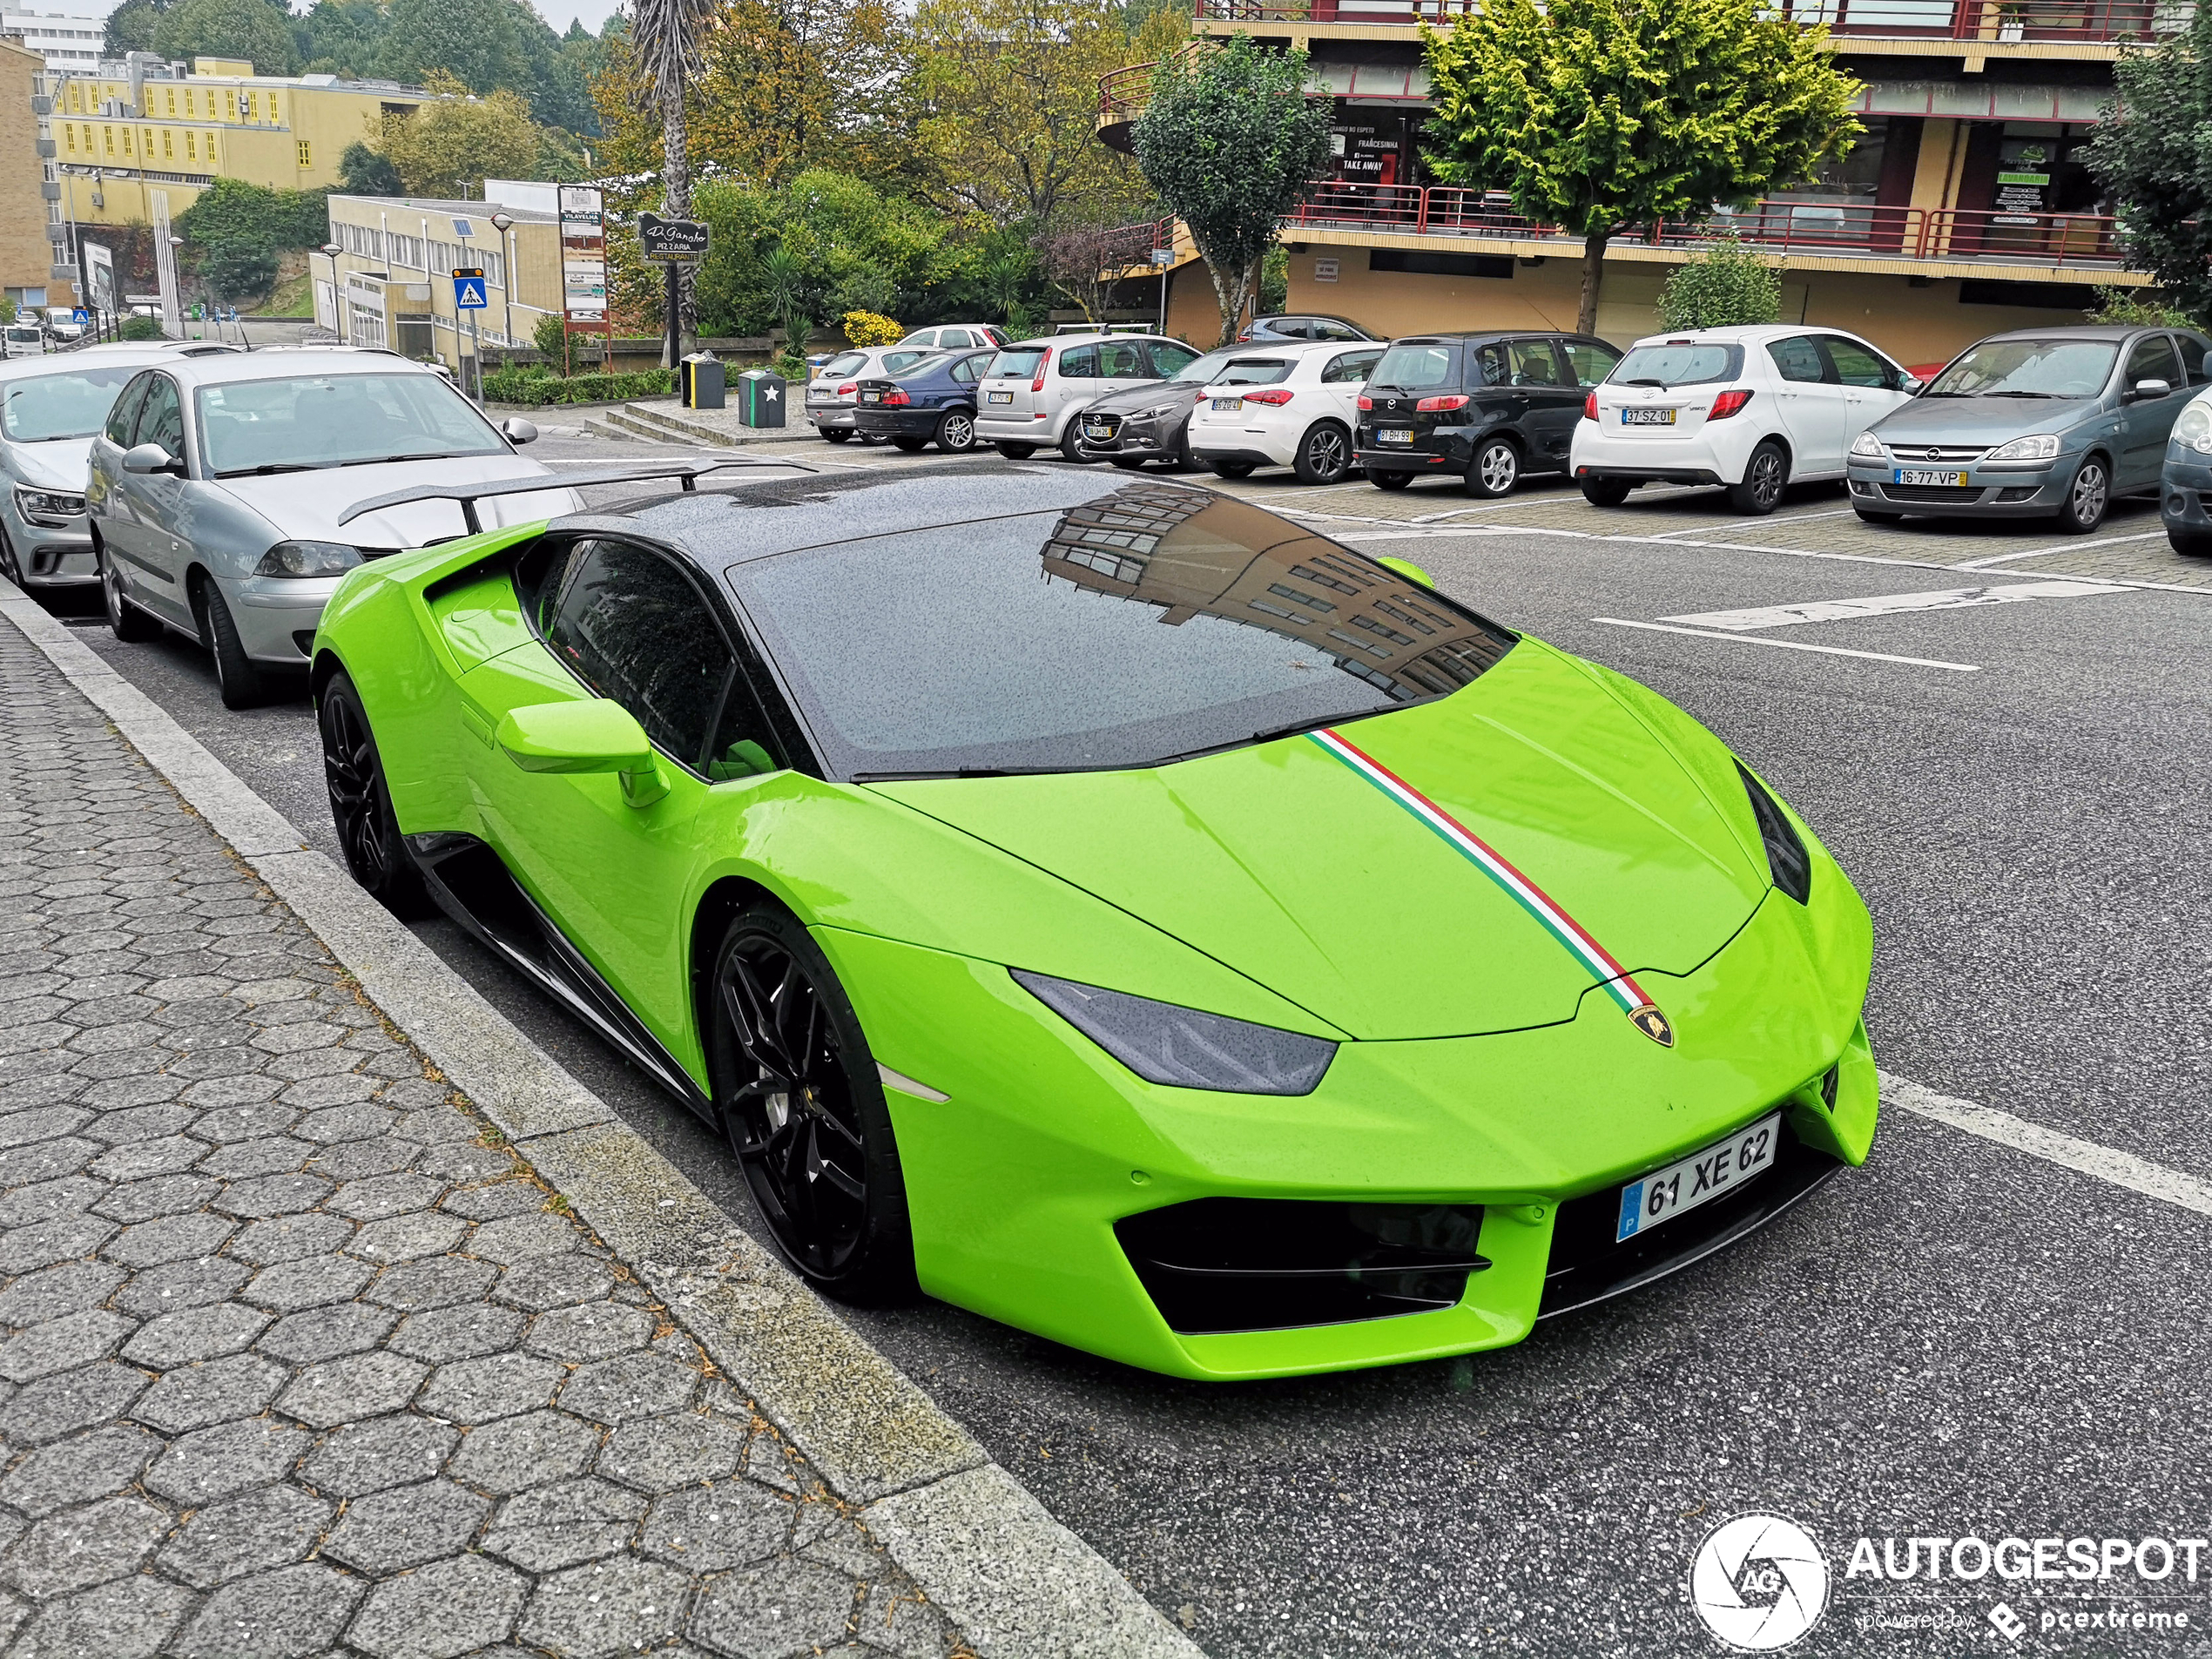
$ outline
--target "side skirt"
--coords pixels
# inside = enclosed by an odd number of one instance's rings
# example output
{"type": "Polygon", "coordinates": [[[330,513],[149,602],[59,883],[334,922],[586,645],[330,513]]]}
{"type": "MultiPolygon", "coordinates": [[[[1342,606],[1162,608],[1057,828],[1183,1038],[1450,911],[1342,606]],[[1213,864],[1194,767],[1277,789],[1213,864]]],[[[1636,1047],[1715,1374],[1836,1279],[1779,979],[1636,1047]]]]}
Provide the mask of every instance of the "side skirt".
{"type": "Polygon", "coordinates": [[[408,836],[406,841],[435,901],[455,921],[605,1038],[661,1085],[709,1123],[716,1122],[711,1100],[520,886],[491,846],[475,837],[454,832],[408,836]]]}

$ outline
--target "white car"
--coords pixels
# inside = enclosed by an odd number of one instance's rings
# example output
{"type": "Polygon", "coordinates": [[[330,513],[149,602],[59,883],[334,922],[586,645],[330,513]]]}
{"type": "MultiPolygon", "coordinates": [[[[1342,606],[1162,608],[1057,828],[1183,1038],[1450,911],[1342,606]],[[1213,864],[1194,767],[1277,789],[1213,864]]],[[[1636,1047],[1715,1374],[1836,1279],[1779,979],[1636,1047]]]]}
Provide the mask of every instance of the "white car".
{"type": "Polygon", "coordinates": [[[967,350],[1006,345],[1008,337],[1004,330],[995,326],[978,324],[940,325],[913,331],[894,344],[893,349],[967,350]]]}
{"type": "Polygon", "coordinates": [[[850,350],[833,357],[815,369],[805,392],[805,416],[821,437],[833,442],[845,443],[855,435],[854,413],[860,380],[869,378],[895,378],[936,353],[936,348],[895,346],[850,350]]]}
{"type": "Polygon", "coordinates": [[[35,320],[10,322],[0,328],[0,356],[13,357],[42,355],[51,350],[43,323],[35,320]]]}
{"type": "Polygon", "coordinates": [[[1238,354],[1199,395],[1188,429],[1190,455],[1224,477],[1242,478],[1261,465],[1288,465],[1308,484],[1337,483],[1354,470],[1353,443],[1359,396],[1386,343],[1349,345],[1341,340],[1310,344],[1285,341],[1252,345],[1238,354]]]}
{"type": "Polygon", "coordinates": [[[1648,482],[1727,486],[1730,505],[1740,514],[1771,513],[1789,482],[1844,477],[1848,451],[1862,432],[1912,396],[1921,383],[1867,341],[1840,331],[1797,325],[1766,325],[1688,331],[1640,339],[1588,398],[1571,443],[1570,469],[1589,502],[1617,507],[1636,485],[1648,482]]]}
{"type": "Polygon", "coordinates": [[[1200,354],[1184,342],[1158,335],[1090,333],[1022,341],[1001,347],[980,385],[976,435],[1008,459],[1024,460],[1043,448],[1058,447],[1069,461],[1083,462],[1076,416],[1097,398],[1170,379],[1200,354]]]}

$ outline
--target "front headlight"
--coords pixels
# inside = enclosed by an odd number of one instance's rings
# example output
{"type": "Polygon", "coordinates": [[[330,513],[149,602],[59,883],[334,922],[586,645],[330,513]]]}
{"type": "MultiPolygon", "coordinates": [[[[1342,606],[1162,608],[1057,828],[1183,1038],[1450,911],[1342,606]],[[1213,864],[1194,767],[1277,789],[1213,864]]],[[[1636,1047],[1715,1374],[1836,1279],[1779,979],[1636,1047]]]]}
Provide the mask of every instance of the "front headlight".
{"type": "Polygon", "coordinates": [[[1175,404],[1164,402],[1143,410],[1130,417],[1133,421],[1154,420],[1167,415],[1174,410],[1175,404]]]}
{"type": "Polygon", "coordinates": [[[2055,435],[2038,434],[2013,440],[1989,451],[1984,459],[1989,461],[2044,460],[2054,458],[2060,454],[2060,440],[2055,435]]]}
{"type": "Polygon", "coordinates": [[[1870,430],[1860,435],[1852,444],[1850,453],[1854,456],[1879,460],[1885,458],[1886,452],[1883,444],[1870,430]]]}
{"type": "Polygon", "coordinates": [[[2199,453],[2212,455],[2212,407],[2202,401],[2195,401],[2186,407],[2176,421],[2172,435],[2175,441],[2199,453]]]}
{"type": "Polygon", "coordinates": [[[24,484],[17,484],[12,490],[17,513],[29,523],[48,528],[64,528],[70,519],[84,516],[87,507],[83,493],[44,489],[24,484]]]}
{"type": "Polygon", "coordinates": [[[1130,1070],[1153,1083],[1215,1091],[1278,1095],[1307,1095],[1319,1083],[1338,1047],[1332,1042],[1014,968],[1012,978],[1130,1070]]]}
{"type": "Polygon", "coordinates": [[[361,550],[353,545],[320,541],[300,540],[281,542],[271,547],[259,563],[254,572],[257,576],[300,578],[337,577],[364,562],[361,550]]]}
{"type": "Polygon", "coordinates": [[[1738,770],[1759,827],[1775,887],[1802,905],[1809,901],[1811,868],[1809,853],[1777,802],[1739,761],[1738,770]]]}

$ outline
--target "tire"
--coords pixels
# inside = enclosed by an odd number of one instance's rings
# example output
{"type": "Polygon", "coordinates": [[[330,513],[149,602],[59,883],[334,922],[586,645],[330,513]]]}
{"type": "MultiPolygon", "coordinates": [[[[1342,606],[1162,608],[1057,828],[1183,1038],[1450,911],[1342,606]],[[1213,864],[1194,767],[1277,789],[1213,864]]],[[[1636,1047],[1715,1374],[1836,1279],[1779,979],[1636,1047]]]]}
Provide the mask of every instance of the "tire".
{"type": "Polygon", "coordinates": [[[2196,534],[2168,529],[2169,544],[2175,553],[2187,556],[2212,557],[2212,535],[2196,534]]]}
{"type": "Polygon", "coordinates": [[[202,576],[194,596],[204,638],[213,657],[222,701],[226,708],[240,710],[258,705],[267,698],[265,674],[246,653],[227,605],[212,578],[202,576]]]}
{"type": "Polygon", "coordinates": [[[1788,459],[1782,447],[1771,439],[1760,442],[1747,462],[1743,482],[1728,487],[1727,498],[1731,509],[1741,516],[1761,516],[1770,514],[1779,503],[1789,478],[1788,459]]]}
{"type": "Polygon", "coordinates": [[[1096,464],[1094,459],[1082,455],[1080,450],[1079,416],[1071,416],[1057,447],[1063,460],[1076,465],[1086,465],[1096,464]]]}
{"type": "Polygon", "coordinates": [[[945,411],[938,424],[933,438],[941,451],[951,454],[965,455],[973,452],[977,447],[974,412],[970,409],[957,408],[945,411]]]}
{"type": "Polygon", "coordinates": [[[316,705],[334,827],[348,871],[358,885],[394,914],[409,919],[429,914],[433,909],[423,880],[401,834],[368,719],[357,690],[342,671],[327,681],[316,705]]]}
{"type": "Polygon", "coordinates": [[[2067,499],[2057,515],[2057,528],[2067,533],[2089,535],[2100,527],[2107,514],[2111,496],[2110,467],[2101,454],[2094,453],[2085,457],[2068,488],[2067,499]]]}
{"type": "Polygon", "coordinates": [[[1031,457],[1035,452],[1036,446],[1020,442],[999,442],[993,446],[1001,456],[1010,461],[1023,461],[1031,457]]]}
{"type": "Polygon", "coordinates": [[[1221,477],[1235,480],[1245,479],[1254,471],[1256,463],[1248,460],[1234,459],[1212,460],[1207,463],[1211,471],[1221,477]]]}
{"type": "Polygon", "coordinates": [[[1517,445],[1509,438],[1495,435],[1480,442],[1463,480],[1467,495],[1480,499],[1494,500],[1510,494],[1521,473],[1521,454],[1517,445]]]}
{"type": "Polygon", "coordinates": [[[1183,472],[1190,470],[1195,465],[1190,446],[1189,421],[1188,416],[1178,430],[1175,448],[1166,462],[1164,469],[1172,472],[1183,472]]]}
{"type": "Polygon", "coordinates": [[[1344,480],[1352,471],[1352,449],[1349,433],[1336,421],[1318,421],[1302,438],[1292,461],[1293,470],[1301,482],[1318,486],[1332,485],[1344,480]]]}
{"type": "Polygon", "coordinates": [[[112,635],[120,643],[147,643],[159,637],[164,629],[157,620],[122,595],[118,579],[104,546],[96,543],[96,551],[104,607],[112,635]]]}
{"type": "Polygon", "coordinates": [[[899,435],[889,439],[894,447],[905,453],[917,453],[925,448],[930,441],[927,437],[899,435]]]}
{"type": "Polygon", "coordinates": [[[1370,469],[1367,475],[1370,482],[1376,488],[1388,491],[1401,490],[1410,486],[1413,475],[1410,471],[1400,469],[1390,469],[1378,470],[1370,469]]]}
{"type": "Polygon", "coordinates": [[[1586,501],[1594,505],[1604,508],[1615,508],[1624,503],[1634,487],[1630,482],[1620,479],[1586,477],[1580,481],[1581,490],[1586,501]]]}
{"type": "Polygon", "coordinates": [[[1876,510],[1855,506],[1854,512],[1864,523],[1880,525],[1896,525],[1903,523],[1905,515],[1898,512],[1876,510]]]}
{"type": "Polygon", "coordinates": [[[719,1121],[758,1209],[783,1255],[815,1290],[845,1301],[876,1305],[909,1298],[916,1291],[910,1224],[899,1156],[879,1074],[849,1000],[807,930],[782,908],[762,903],[734,918],[716,950],[707,1014],[707,1055],[719,1121]]]}
{"type": "Polygon", "coordinates": [[[6,533],[4,526],[0,526],[0,578],[3,578],[21,589],[24,585],[23,575],[11,542],[6,533]]]}
{"type": "Polygon", "coordinates": [[[826,441],[836,444],[842,444],[850,442],[854,435],[853,429],[846,428],[817,428],[819,435],[826,441]]]}

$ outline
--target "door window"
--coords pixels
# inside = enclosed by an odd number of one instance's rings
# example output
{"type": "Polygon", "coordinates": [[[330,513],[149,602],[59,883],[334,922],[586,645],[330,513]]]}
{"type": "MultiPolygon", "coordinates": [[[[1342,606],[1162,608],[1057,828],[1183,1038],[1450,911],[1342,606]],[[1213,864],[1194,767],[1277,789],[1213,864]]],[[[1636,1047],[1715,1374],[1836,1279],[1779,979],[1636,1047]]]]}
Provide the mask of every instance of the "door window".
{"type": "Polygon", "coordinates": [[[131,434],[152,377],[150,374],[128,385],[111,408],[105,429],[105,435],[110,442],[126,448],[132,446],[131,434]]]}
{"type": "Polygon", "coordinates": [[[180,401],[176,386],[166,375],[153,376],[144,407],[136,423],[134,443],[157,442],[170,456],[182,458],[184,448],[183,421],[180,401]]]}
{"type": "Polygon", "coordinates": [[[1102,377],[1110,381],[1141,381],[1151,378],[1143,351],[1135,341],[1109,341],[1102,344],[1098,348],[1102,377]]]}
{"type": "Polygon", "coordinates": [[[1877,388],[1894,388],[1897,376],[1890,365],[1869,349],[1851,340],[1831,336],[1822,340],[1838,380],[1843,385],[1877,388]]]}
{"type": "Polygon", "coordinates": [[[1348,325],[1332,319],[1321,318],[1313,320],[1311,326],[1312,338],[1325,341],[1349,341],[1362,338],[1358,331],[1348,325]]]}
{"type": "Polygon", "coordinates": [[[1059,371],[1062,377],[1068,379],[1089,379],[1097,377],[1099,371],[1099,353],[1096,346],[1086,346],[1068,350],[1060,360],[1059,371]]]}
{"type": "Polygon", "coordinates": [[[776,771],[781,768],[765,719],[745,674],[732,675],[708,751],[705,771],[709,782],[720,782],[776,771]]]}
{"type": "Polygon", "coordinates": [[[1544,340],[1520,340],[1509,343],[1514,385],[1527,387],[1550,387],[1562,384],[1561,377],[1550,342],[1544,340]]]}
{"type": "Polygon", "coordinates": [[[1153,341],[1149,347],[1156,378],[1172,378],[1197,359],[1200,354],[1191,347],[1177,342],[1153,341]]]}
{"type": "Polygon", "coordinates": [[[968,356],[954,363],[948,371],[951,379],[964,385],[975,383],[989,360],[988,354],[968,356]]]}
{"type": "Polygon", "coordinates": [[[547,617],[546,644],[594,691],[620,704],[636,717],[656,747],[693,771],[699,767],[716,707],[734,663],[729,648],[696,589],[668,559],[653,551],[615,540],[580,543],[571,552],[563,582],[547,617]]]}
{"type": "Polygon", "coordinates": [[[1264,326],[1268,333],[1279,337],[1303,340],[1315,338],[1311,321],[1302,318],[1283,317],[1269,320],[1264,326]]]}
{"type": "Polygon", "coordinates": [[[1504,342],[1494,342],[1474,348],[1474,358],[1479,384],[1501,388],[1510,384],[1512,373],[1510,358],[1504,342]]]}
{"type": "Polygon", "coordinates": [[[1561,342],[1561,348],[1567,361],[1578,388],[1586,389],[1603,382],[1620,360],[1620,354],[1608,347],[1592,341],[1573,340],[1561,342]]]}
{"type": "Polygon", "coordinates": [[[950,349],[965,348],[975,343],[965,329],[949,328],[941,332],[937,341],[941,348],[950,349]]]}
{"type": "Polygon", "coordinates": [[[2175,339],[2188,383],[2192,388],[2205,385],[2208,381],[2206,368],[2206,346],[2203,341],[2193,335],[2179,334],[2175,339]]]}
{"type": "Polygon", "coordinates": [[[1825,367],[1817,346],[1810,337],[1797,337],[1772,342],[1768,346],[1768,351],[1783,381],[1801,383],[1822,383],[1825,378],[1825,367]]]}
{"type": "Polygon", "coordinates": [[[1320,377],[1323,383],[1364,383],[1380,358],[1383,347],[1376,347],[1368,349],[1345,353],[1333,357],[1325,367],[1320,377]]]}
{"type": "Polygon", "coordinates": [[[2130,389],[2143,380],[2162,380],[2171,388],[2183,386],[2179,362],[2169,339],[2162,334],[2141,340],[2130,352],[2122,383],[2123,389],[2130,389]]]}

